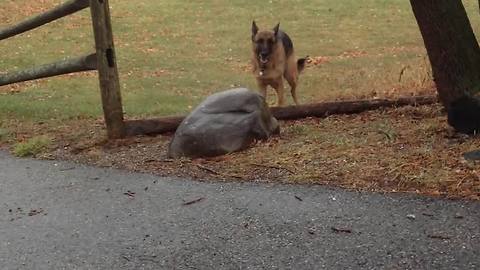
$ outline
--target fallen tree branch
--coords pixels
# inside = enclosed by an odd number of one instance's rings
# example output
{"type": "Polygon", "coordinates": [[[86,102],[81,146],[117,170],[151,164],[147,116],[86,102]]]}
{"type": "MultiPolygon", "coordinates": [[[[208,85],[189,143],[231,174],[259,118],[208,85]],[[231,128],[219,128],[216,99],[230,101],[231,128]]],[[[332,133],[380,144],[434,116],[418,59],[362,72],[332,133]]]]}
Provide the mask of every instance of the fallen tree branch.
{"type": "Polygon", "coordinates": [[[352,233],[352,230],[347,228],[341,228],[333,227],[332,225],[331,230],[335,233],[352,233]]]}
{"type": "MultiPolygon", "coordinates": [[[[278,107],[271,107],[272,115],[279,120],[291,120],[300,119],[308,117],[326,117],[330,115],[341,114],[353,114],[376,109],[406,106],[410,105],[412,106],[432,104],[439,102],[436,96],[420,96],[416,97],[404,97],[396,99],[378,99],[366,100],[344,101],[308,104],[296,106],[278,107]]],[[[127,136],[144,135],[153,135],[174,132],[183,120],[184,116],[165,117],[155,119],[137,120],[129,120],[125,122],[127,131],[127,136]]]]}
{"type": "Polygon", "coordinates": [[[451,237],[446,235],[436,234],[428,234],[427,237],[434,239],[447,240],[451,239],[451,237]]]}
{"type": "Polygon", "coordinates": [[[184,207],[185,206],[191,205],[202,201],[206,198],[203,197],[190,201],[183,203],[184,207]]]}
{"type": "Polygon", "coordinates": [[[197,167],[201,169],[206,171],[215,175],[222,175],[222,174],[212,169],[207,167],[200,164],[196,164],[197,167]]]}

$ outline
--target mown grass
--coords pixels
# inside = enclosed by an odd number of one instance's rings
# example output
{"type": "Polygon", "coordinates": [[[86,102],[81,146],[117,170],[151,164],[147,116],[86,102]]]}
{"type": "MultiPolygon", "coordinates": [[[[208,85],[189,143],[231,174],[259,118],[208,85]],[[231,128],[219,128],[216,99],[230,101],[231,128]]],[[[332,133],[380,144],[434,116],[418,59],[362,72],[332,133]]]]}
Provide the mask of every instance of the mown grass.
{"type": "Polygon", "coordinates": [[[11,132],[7,129],[3,128],[0,127],[0,142],[2,142],[6,141],[12,136],[11,132]]]}
{"type": "Polygon", "coordinates": [[[23,142],[19,142],[15,144],[13,150],[13,154],[18,157],[27,157],[31,156],[34,157],[48,150],[48,148],[51,144],[52,143],[51,139],[45,136],[35,136],[23,142]]]}
{"type": "MultiPolygon", "coordinates": [[[[300,90],[301,102],[376,96],[408,94],[430,86],[429,67],[426,61],[422,41],[408,2],[403,0],[383,0],[347,1],[325,0],[295,1],[278,0],[266,1],[175,1],[158,1],[150,0],[136,1],[119,0],[111,1],[113,22],[121,80],[124,105],[127,117],[159,116],[187,112],[209,94],[234,86],[245,86],[255,89],[255,84],[248,67],[250,54],[250,23],[255,18],[262,27],[270,27],[280,20],[282,28],[293,37],[298,56],[327,57],[328,63],[311,67],[302,75],[300,90]],[[400,70],[405,70],[403,78],[399,80],[400,70]]],[[[55,122],[78,118],[97,118],[102,116],[97,78],[93,72],[44,80],[0,89],[0,120],[13,118],[25,121],[48,121],[55,122]]],[[[1,42],[0,72],[15,70],[93,51],[93,42],[89,14],[87,10],[20,36],[1,42]]],[[[10,24],[63,2],[59,0],[5,0],[0,5],[0,26],[10,24]]],[[[475,27],[479,30],[480,22],[475,1],[465,1],[475,27]]]]}

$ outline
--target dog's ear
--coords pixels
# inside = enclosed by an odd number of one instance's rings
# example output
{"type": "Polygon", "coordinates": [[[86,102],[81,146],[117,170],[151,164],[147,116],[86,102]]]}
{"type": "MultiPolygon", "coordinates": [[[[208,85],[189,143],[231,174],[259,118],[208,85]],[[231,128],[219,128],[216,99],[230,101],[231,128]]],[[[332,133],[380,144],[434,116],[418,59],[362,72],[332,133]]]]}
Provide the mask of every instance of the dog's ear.
{"type": "Polygon", "coordinates": [[[278,23],[273,29],[275,35],[276,37],[279,31],[279,29],[280,23],[278,23]]]}
{"type": "Polygon", "coordinates": [[[252,26],[252,41],[256,35],[257,34],[259,30],[258,26],[257,26],[255,21],[253,19],[252,26]]]}

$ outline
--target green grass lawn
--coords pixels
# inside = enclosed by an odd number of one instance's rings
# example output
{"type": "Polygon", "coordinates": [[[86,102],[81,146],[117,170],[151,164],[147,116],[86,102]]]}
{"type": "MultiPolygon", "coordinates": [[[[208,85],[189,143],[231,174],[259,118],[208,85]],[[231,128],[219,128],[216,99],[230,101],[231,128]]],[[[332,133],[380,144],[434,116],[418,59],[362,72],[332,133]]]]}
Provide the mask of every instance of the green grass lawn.
{"type": "MultiPolygon", "coordinates": [[[[223,1],[143,0],[139,1],[111,0],[112,15],[124,105],[127,117],[134,118],[186,113],[209,94],[235,86],[245,86],[255,89],[255,83],[249,69],[251,20],[255,18],[260,26],[271,27],[280,20],[281,26],[293,39],[298,56],[326,57],[327,63],[310,66],[302,76],[299,91],[301,103],[307,103],[325,100],[408,94],[428,87],[431,83],[429,68],[421,38],[407,0],[319,0],[223,1]],[[405,70],[401,80],[398,75],[405,70]]],[[[0,127],[7,127],[12,119],[31,123],[44,122],[54,123],[81,118],[98,118],[102,116],[97,79],[95,73],[60,77],[0,88],[0,127]]],[[[15,70],[64,58],[93,52],[94,46],[88,9],[79,13],[17,37],[0,42],[0,72],[15,70]]],[[[61,0],[3,0],[0,6],[0,28],[59,4],[61,0]]],[[[480,18],[476,1],[464,1],[471,15],[474,28],[480,31],[480,18]]],[[[275,100],[271,90],[269,99],[275,100]]]]}

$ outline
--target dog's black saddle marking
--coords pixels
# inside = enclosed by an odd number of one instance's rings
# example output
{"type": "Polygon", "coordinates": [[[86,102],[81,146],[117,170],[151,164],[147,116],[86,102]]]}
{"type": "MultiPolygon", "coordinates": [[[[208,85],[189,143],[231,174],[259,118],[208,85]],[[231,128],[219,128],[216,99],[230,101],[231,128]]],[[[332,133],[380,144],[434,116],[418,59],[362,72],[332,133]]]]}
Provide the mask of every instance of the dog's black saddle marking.
{"type": "Polygon", "coordinates": [[[279,31],[277,34],[277,38],[281,40],[283,44],[284,50],[285,48],[285,53],[287,58],[292,54],[293,50],[293,43],[289,36],[284,32],[280,30],[279,31]]]}

